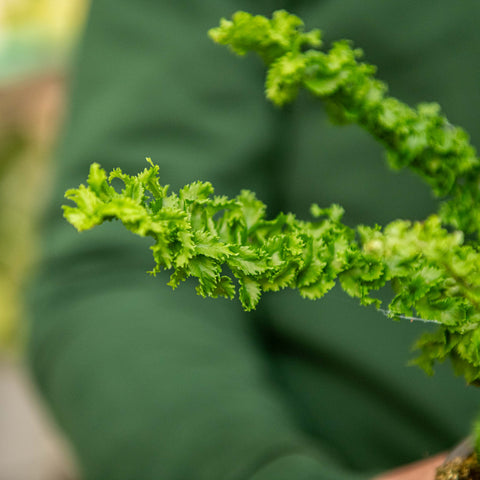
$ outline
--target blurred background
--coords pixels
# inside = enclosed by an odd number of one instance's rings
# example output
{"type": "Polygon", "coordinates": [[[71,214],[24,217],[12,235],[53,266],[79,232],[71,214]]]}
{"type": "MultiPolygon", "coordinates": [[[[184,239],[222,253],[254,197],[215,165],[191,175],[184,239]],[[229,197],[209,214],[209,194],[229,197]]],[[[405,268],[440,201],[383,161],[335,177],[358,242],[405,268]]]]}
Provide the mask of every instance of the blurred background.
{"type": "Polygon", "coordinates": [[[88,11],[88,0],[0,0],[0,480],[45,480],[78,479],[74,461],[65,442],[53,425],[30,384],[23,362],[26,327],[23,314],[22,291],[30,270],[34,267],[36,255],[36,225],[49,185],[49,163],[55,149],[55,142],[61,127],[71,61],[88,11]]]}

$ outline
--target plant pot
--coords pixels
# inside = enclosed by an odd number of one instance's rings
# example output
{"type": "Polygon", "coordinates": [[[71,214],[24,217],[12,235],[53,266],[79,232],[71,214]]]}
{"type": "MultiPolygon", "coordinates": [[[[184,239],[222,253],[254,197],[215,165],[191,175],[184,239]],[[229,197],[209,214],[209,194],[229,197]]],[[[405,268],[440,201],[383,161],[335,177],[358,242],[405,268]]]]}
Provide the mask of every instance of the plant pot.
{"type": "Polygon", "coordinates": [[[449,453],[444,462],[437,470],[435,480],[480,480],[480,465],[477,460],[477,456],[474,451],[471,437],[469,437],[461,443],[449,453]]]}

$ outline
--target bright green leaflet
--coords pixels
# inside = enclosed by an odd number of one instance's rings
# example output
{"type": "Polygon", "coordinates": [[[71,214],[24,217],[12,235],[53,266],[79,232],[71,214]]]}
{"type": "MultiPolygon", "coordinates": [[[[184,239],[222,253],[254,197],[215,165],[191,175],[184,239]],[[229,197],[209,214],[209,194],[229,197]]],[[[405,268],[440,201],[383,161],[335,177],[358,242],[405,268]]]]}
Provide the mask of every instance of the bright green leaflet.
{"type": "Polygon", "coordinates": [[[414,109],[387,95],[387,86],[374,77],[375,67],[360,62],[361,50],[351,48],[349,41],[336,42],[328,52],[320,52],[321,34],[318,30],[305,33],[300,18],[278,10],[271,19],[239,12],[210,31],[211,37],[241,55],[254,50],[267,65],[266,96],[279,106],[293,100],[303,87],[324,101],[332,120],[338,123],[356,122],[386,146],[389,164],[394,168],[408,167],[420,175],[443,200],[440,211],[422,222],[394,221],[383,228],[362,226],[354,230],[341,223],[343,210],[338,204],[323,209],[313,204],[311,222],[300,221],[292,214],[282,214],[271,220],[265,218],[266,206],[246,189],[233,199],[214,195],[212,184],[195,181],[174,194],[158,182],[159,168],[148,159],[151,166],[136,176],[129,176],[116,169],[108,175],[98,164],[92,164],[86,185],[65,193],[77,206],[63,206],[66,219],[80,231],[89,229],[107,220],[118,219],[133,233],[153,238],[154,274],[164,269],[172,270],[169,285],[174,288],[189,277],[197,277],[197,292],[202,296],[234,298],[237,294],[245,310],[255,309],[262,292],[293,288],[306,298],[319,299],[339,281],[344,290],[363,304],[381,308],[381,302],[370,294],[389,283],[396,294],[386,309],[390,317],[413,316],[440,324],[435,332],[423,335],[416,344],[421,354],[413,361],[432,374],[435,362],[450,358],[457,373],[464,376],[469,384],[480,382],[480,254],[477,247],[480,224],[479,194],[480,161],[465,131],[449,123],[436,104],[422,104],[414,109]],[[117,178],[125,185],[120,193],[112,186],[117,178]]]}

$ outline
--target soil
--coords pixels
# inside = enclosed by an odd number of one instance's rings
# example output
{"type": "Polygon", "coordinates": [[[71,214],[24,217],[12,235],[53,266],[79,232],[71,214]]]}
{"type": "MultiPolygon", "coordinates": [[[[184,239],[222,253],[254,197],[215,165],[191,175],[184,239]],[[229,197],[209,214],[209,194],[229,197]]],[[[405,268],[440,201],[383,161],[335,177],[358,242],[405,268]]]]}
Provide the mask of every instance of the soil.
{"type": "Polygon", "coordinates": [[[480,480],[480,464],[478,463],[476,454],[472,453],[467,457],[456,457],[448,461],[438,468],[436,473],[435,480],[480,480]]]}

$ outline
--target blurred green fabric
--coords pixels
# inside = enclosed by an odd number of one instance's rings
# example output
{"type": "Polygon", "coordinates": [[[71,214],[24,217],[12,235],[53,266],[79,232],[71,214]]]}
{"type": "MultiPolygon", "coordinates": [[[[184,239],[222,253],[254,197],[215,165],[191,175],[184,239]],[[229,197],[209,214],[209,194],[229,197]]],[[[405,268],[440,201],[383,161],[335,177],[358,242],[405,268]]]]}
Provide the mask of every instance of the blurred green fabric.
{"type": "Polygon", "coordinates": [[[56,176],[43,227],[43,258],[29,295],[32,330],[29,350],[32,372],[55,416],[75,447],[85,480],[292,480],[365,478],[377,472],[447,449],[468,433],[480,397],[444,364],[433,378],[406,364],[412,342],[426,326],[389,320],[375,310],[361,307],[338,289],[314,303],[287,291],[265,296],[256,312],[244,314],[238,302],[198,298],[191,283],[173,291],[166,285],[168,274],[152,279],[145,272],[153,266],[148,240],[135,238],[114,222],[80,235],[60,217],[64,191],[85,181],[90,162],[99,162],[106,170],[119,166],[131,175],[144,168],[146,155],[160,165],[161,180],[176,189],[196,179],[212,181],[218,194],[234,195],[244,188],[254,190],[269,207],[269,215],[289,210],[306,219],[311,202],[326,206],[334,202],[344,205],[348,224],[383,224],[396,218],[423,219],[437,207],[427,188],[414,175],[387,171],[381,148],[356,126],[338,127],[328,124],[321,104],[305,95],[285,110],[274,109],[263,97],[263,66],[253,56],[240,59],[209,40],[207,30],[239,9],[268,15],[282,7],[304,18],[307,28],[322,28],[327,42],[348,37],[366,52],[366,61],[379,65],[379,77],[391,85],[391,94],[407,102],[439,101],[451,122],[464,126],[478,143],[477,115],[480,108],[478,27],[480,4],[476,1],[418,0],[266,1],[204,0],[200,2],[139,0],[94,0],[74,73],[68,117],[56,159],[56,176]]]}

